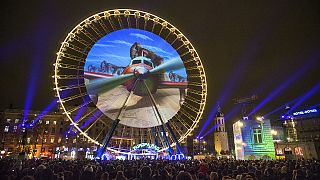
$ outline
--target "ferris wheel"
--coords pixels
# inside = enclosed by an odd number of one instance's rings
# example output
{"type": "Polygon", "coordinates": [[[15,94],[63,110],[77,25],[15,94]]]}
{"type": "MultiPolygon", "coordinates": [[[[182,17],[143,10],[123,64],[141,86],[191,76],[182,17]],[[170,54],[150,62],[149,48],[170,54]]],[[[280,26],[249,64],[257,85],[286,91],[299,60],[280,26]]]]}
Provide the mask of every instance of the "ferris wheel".
{"type": "Polygon", "coordinates": [[[109,145],[112,138],[120,139],[120,143],[126,142],[128,146],[141,142],[148,142],[153,143],[160,147],[160,151],[171,150],[175,146],[180,149],[179,144],[191,135],[201,118],[206,101],[207,88],[205,72],[199,56],[189,40],[173,25],[161,18],[149,13],[137,10],[127,9],[116,9],[98,13],[87,18],[74,27],[64,40],[58,52],[54,66],[54,89],[60,105],[71,125],[70,129],[78,133],[90,143],[96,144],[103,151],[108,150],[125,153],[121,144],[109,145]]]}

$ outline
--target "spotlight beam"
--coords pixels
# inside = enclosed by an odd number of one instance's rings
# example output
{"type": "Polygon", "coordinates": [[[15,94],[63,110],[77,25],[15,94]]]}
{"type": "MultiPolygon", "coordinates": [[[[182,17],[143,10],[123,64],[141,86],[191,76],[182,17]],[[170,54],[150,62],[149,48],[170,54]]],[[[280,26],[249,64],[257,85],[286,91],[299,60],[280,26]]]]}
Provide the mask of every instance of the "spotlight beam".
{"type": "Polygon", "coordinates": [[[42,112],[38,115],[36,119],[34,119],[32,123],[29,125],[32,126],[36,123],[51,110],[55,107],[57,106],[57,99],[55,98],[42,112]]]}
{"type": "MultiPolygon", "coordinates": [[[[235,106],[225,117],[225,121],[226,121],[240,110],[240,106],[235,106]]],[[[201,136],[202,137],[204,137],[213,131],[221,125],[219,124],[215,124],[215,125],[211,127],[208,131],[201,136]]]]}
{"type": "MultiPolygon", "coordinates": [[[[262,47],[261,45],[265,40],[270,33],[269,34],[269,30],[265,35],[261,35],[261,32],[257,33],[246,49],[244,53],[240,58],[239,62],[229,78],[228,77],[227,85],[224,86],[223,92],[219,97],[218,101],[220,104],[222,106],[235,88],[241,81],[241,78],[243,78],[243,75],[251,61],[253,60],[262,47]]],[[[218,102],[211,110],[211,112],[207,118],[198,135],[198,137],[200,137],[206,129],[210,122],[214,117],[217,111],[218,102]]]]}
{"type": "Polygon", "coordinates": [[[274,98],[281,94],[281,93],[291,85],[297,81],[297,80],[303,76],[303,74],[309,70],[314,67],[314,63],[318,60],[319,56],[318,58],[319,55],[316,54],[316,57],[312,57],[312,59],[306,63],[306,65],[301,68],[297,70],[297,73],[293,73],[293,76],[292,76],[282,84],[279,86],[273,91],[257,106],[247,115],[250,116],[252,115],[261,108],[274,98]]]}
{"type": "Polygon", "coordinates": [[[300,97],[297,98],[286,103],[280,106],[275,109],[264,115],[263,116],[263,117],[267,117],[275,113],[276,112],[277,112],[284,109],[286,106],[287,105],[289,105],[297,101],[297,99],[298,101],[300,97]]]}
{"type": "Polygon", "coordinates": [[[287,115],[289,114],[305,101],[311,97],[316,93],[320,91],[320,82],[319,82],[314,86],[301,97],[290,109],[286,114],[287,115]]]}

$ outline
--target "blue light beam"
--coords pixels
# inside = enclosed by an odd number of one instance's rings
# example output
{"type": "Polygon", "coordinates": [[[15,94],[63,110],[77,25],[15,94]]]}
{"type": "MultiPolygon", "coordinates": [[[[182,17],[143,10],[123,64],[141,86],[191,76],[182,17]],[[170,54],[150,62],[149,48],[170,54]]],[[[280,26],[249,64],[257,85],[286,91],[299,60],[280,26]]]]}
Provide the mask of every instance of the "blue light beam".
{"type": "Polygon", "coordinates": [[[314,58],[312,58],[310,62],[305,64],[302,68],[298,69],[296,73],[295,73],[287,80],[276,89],[269,94],[263,101],[250,112],[248,116],[250,116],[252,115],[261,108],[265,105],[270,101],[279,95],[280,95],[280,93],[286,89],[300,78],[301,78],[303,74],[309,70],[314,67],[314,63],[318,60],[318,57],[314,58]]]}
{"type": "Polygon", "coordinates": [[[290,109],[286,114],[287,115],[291,113],[293,111],[300,105],[305,101],[311,97],[316,93],[320,91],[320,82],[319,82],[314,86],[301,97],[290,109]]]}

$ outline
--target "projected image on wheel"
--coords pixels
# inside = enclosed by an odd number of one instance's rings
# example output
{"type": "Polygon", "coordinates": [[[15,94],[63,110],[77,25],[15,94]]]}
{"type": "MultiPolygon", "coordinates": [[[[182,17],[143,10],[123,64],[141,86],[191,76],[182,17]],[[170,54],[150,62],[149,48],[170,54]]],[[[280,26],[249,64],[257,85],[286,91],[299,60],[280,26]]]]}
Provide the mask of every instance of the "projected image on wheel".
{"type": "Polygon", "coordinates": [[[84,72],[87,91],[93,101],[100,110],[111,119],[116,119],[121,110],[120,123],[129,126],[143,128],[157,126],[167,122],[179,111],[180,107],[183,103],[187,92],[187,74],[182,61],[179,55],[173,47],[160,37],[150,32],[137,29],[123,29],[111,33],[105,36],[95,43],[88,54],[84,68],[84,72]]]}

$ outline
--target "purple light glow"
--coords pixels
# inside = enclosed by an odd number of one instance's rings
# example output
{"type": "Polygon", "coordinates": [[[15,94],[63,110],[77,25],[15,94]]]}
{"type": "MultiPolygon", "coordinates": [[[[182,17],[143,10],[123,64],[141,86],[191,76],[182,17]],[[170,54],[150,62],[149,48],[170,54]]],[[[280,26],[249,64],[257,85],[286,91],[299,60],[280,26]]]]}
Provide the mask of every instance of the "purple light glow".
{"type": "Polygon", "coordinates": [[[44,116],[48,113],[55,107],[57,106],[57,99],[55,98],[42,112],[38,115],[36,119],[32,120],[34,121],[30,124],[30,126],[34,126],[35,122],[36,123],[44,116]]]}
{"type": "MultiPolygon", "coordinates": [[[[23,120],[24,124],[27,120],[27,116],[31,107],[32,102],[34,98],[36,91],[36,87],[38,84],[39,79],[41,76],[44,61],[45,57],[45,50],[47,47],[48,38],[52,29],[46,24],[39,24],[38,28],[33,34],[34,43],[33,46],[34,51],[31,53],[33,54],[31,66],[31,71],[29,75],[29,80],[25,104],[24,109],[23,120]]],[[[46,22],[48,21],[43,21],[46,22]]]]}
{"type": "Polygon", "coordinates": [[[314,86],[299,99],[290,109],[286,114],[287,115],[291,113],[292,111],[296,110],[296,108],[300,105],[306,100],[313,96],[316,93],[320,91],[320,82],[319,82],[314,86]]]}
{"type": "Polygon", "coordinates": [[[301,69],[300,67],[295,73],[294,71],[293,75],[276,89],[272,92],[257,106],[250,112],[248,116],[250,116],[252,115],[261,108],[265,105],[270,101],[279,95],[280,95],[280,93],[286,89],[300,78],[301,78],[303,74],[314,67],[313,64],[319,59],[316,57],[306,62],[304,67],[303,65],[301,69]]]}
{"type": "Polygon", "coordinates": [[[281,110],[285,110],[283,109],[287,106],[286,105],[289,105],[297,101],[297,100],[301,97],[297,98],[284,104],[284,105],[280,106],[268,113],[264,115],[263,116],[263,117],[267,117],[275,113],[276,112],[280,111],[281,110]]]}
{"type": "MultiPolygon", "coordinates": [[[[264,32],[265,33],[259,32],[257,33],[246,49],[246,50],[243,55],[239,58],[238,63],[233,70],[231,74],[228,78],[227,85],[224,86],[223,93],[218,97],[220,97],[218,101],[222,107],[226,100],[230,96],[232,92],[235,88],[241,81],[240,81],[250,64],[253,59],[255,59],[256,54],[259,52],[262,47],[263,42],[267,39],[268,35],[270,35],[270,31],[266,31],[266,28],[262,28],[264,32]]],[[[204,132],[212,119],[215,115],[217,111],[217,107],[218,103],[211,109],[211,112],[207,118],[198,135],[199,136],[204,132]]]]}
{"type": "Polygon", "coordinates": [[[81,126],[80,128],[82,129],[89,125],[90,123],[96,119],[100,118],[103,114],[98,108],[93,114],[93,115],[88,118],[81,126]]]}
{"type": "MultiPolygon", "coordinates": [[[[226,121],[229,119],[238,112],[239,112],[240,108],[240,106],[235,106],[227,115],[226,113],[225,120],[226,121]]],[[[216,129],[221,125],[219,124],[217,124],[215,125],[208,130],[203,136],[204,137],[216,129]]]]}
{"type": "MultiPolygon", "coordinates": [[[[81,104],[81,107],[78,111],[75,117],[74,118],[74,122],[77,123],[82,115],[86,106],[85,107],[85,103],[84,102],[82,106],[81,104]]],[[[75,125],[71,125],[71,126],[67,132],[69,134],[72,130],[74,126],[75,125]]]]}

